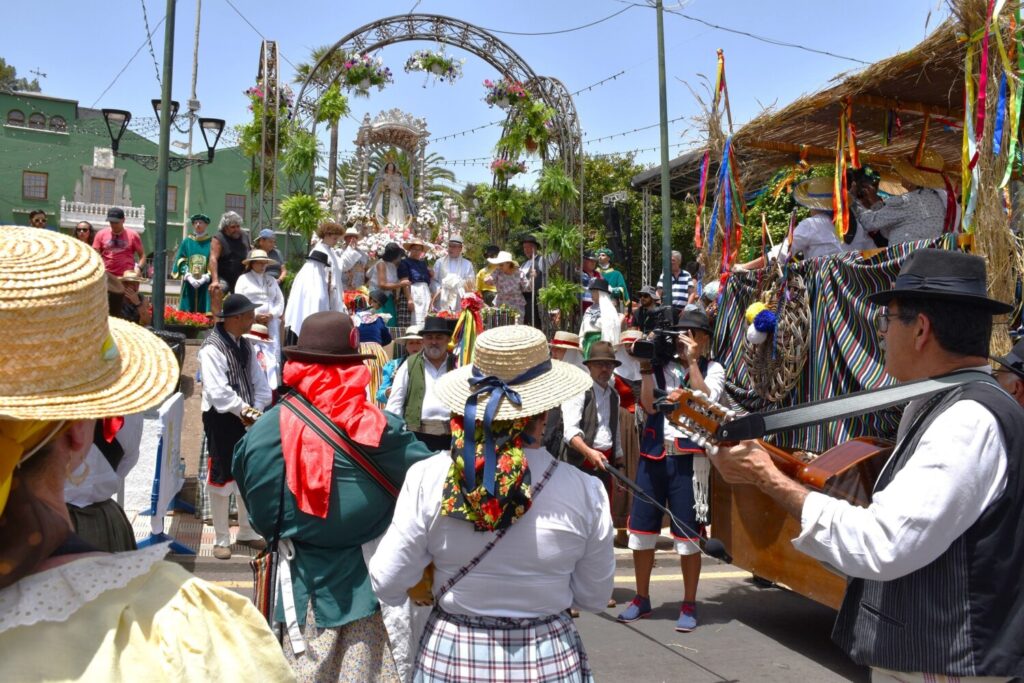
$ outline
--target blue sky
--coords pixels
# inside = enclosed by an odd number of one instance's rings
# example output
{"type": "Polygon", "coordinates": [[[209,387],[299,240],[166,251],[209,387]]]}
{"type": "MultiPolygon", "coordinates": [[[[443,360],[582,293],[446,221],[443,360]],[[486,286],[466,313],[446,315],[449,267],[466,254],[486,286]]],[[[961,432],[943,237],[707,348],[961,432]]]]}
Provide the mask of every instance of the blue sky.
{"type": "MultiPolygon", "coordinates": [[[[551,31],[579,26],[628,8],[624,0],[419,0],[350,2],[322,0],[231,0],[255,28],[251,28],[225,0],[202,0],[198,89],[203,115],[227,119],[230,126],[248,118],[243,90],[255,81],[262,35],[277,41],[282,55],[294,65],[307,60],[312,47],[333,43],[351,31],[378,18],[414,11],[452,16],[489,29],[522,32],[551,31]]],[[[25,77],[35,68],[47,74],[41,82],[45,94],[79,100],[80,105],[129,109],[139,117],[151,115],[149,100],[160,95],[153,59],[145,46],[104,96],[99,97],[145,39],[143,1],[151,28],[165,16],[165,2],[158,0],[54,0],[48,3],[8,3],[0,33],[0,54],[25,77]]],[[[623,76],[574,98],[586,141],[657,123],[658,113],[655,12],[636,5],[610,20],[580,31],[544,36],[498,35],[538,73],[560,79],[572,92],[625,69],[623,76]]],[[[671,144],[700,141],[691,119],[700,109],[683,80],[698,86],[700,73],[714,79],[716,48],[725,49],[731,106],[738,125],[773,103],[783,104],[827,84],[834,75],[863,67],[855,62],[761,42],[665,14],[669,117],[671,144]]],[[[870,62],[912,47],[946,17],[945,3],[938,0],[790,0],[778,3],[744,0],[691,0],[680,10],[709,22],[870,62]]],[[[447,53],[466,58],[463,79],[454,84],[424,84],[423,74],[405,74],[402,67],[410,52],[433,44],[408,42],[387,47],[379,53],[395,73],[395,84],[367,99],[352,99],[353,116],[341,129],[341,149],[349,150],[362,114],[398,107],[427,120],[433,136],[447,135],[501,118],[501,112],[484,104],[482,80],[498,76],[492,66],[450,47],[447,53]]],[[[183,103],[188,100],[196,1],[177,1],[173,97],[183,103]]],[[[428,149],[454,161],[490,155],[500,132],[496,125],[476,133],[434,143],[428,149]]],[[[585,144],[587,152],[606,153],[658,146],[658,128],[585,144]]],[[[452,166],[460,182],[490,180],[485,163],[452,166]]],[[[162,65],[163,26],[152,35],[156,59],[162,65]]],[[[637,155],[641,163],[657,163],[660,154],[651,150],[637,155]]],[[[282,60],[281,75],[292,79],[293,66],[282,60]]],[[[674,147],[672,157],[686,148],[674,147]]]]}

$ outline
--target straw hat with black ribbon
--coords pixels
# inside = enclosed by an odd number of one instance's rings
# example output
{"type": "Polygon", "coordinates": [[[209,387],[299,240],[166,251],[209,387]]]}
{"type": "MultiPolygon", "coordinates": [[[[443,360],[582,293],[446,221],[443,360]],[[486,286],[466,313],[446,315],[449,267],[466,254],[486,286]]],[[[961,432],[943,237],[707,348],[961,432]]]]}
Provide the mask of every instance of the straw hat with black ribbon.
{"type": "Polygon", "coordinates": [[[177,360],[167,344],[143,327],[108,315],[107,276],[101,257],[84,242],[53,232],[6,226],[0,227],[0,272],[4,272],[4,283],[0,290],[0,328],[9,331],[0,360],[0,510],[4,508],[14,468],[42,446],[68,421],[95,419],[138,413],[160,404],[175,388],[179,375],[177,360]],[[21,437],[35,431],[30,443],[21,437]],[[45,425],[34,431],[32,424],[45,425]]]}

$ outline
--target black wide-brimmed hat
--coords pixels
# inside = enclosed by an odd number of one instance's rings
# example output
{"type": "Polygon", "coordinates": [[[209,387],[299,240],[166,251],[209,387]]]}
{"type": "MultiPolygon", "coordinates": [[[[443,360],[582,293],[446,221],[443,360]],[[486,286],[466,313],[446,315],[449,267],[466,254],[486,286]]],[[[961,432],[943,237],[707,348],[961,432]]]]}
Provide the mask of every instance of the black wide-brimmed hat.
{"type": "Polygon", "coordinates": [[[588,290],[594,290],[603,292],[607,293],[610,291],[608,283],[605,279],[594,277],[588,286],[588,290]]]}
{"type": "Polygon", "coordinates": [[[521,238],[520,243],[522,244],[527,243],[531,243],[540,248],[540,243],[536,237],[532,234],[526,234],[521,238]]]}
{"type": "Polygon", "coordinates": [[[283,352],[287,360],[325,365],[331,365],[360,362],[373,356],[358,351],[360,341],[358,329],[346,313],[335,311],[324,311],[312,314],[303,321],[297,344],[283,348],[283,352]]]}
{"type": "Polygon", "coordinates": [[[1009,313],[1013,306],[988,297],[987,290],[986,265],[984,258],[955,251],[930,248],[922,248],[912,253],[904,263],[895,281],[893,288],[870,295],[867,300],[877,305],[886,305],[893,299],[920,299],[941,300],[955,303],[972,304],[993,314],[1009,313]]]}
{"type": "Polygon", "coordinates": [[[588,356],[582,361],[585,365],[594,362],[603,361],[613,363],[617,368],[622,363],[616,358],[614,346],[609,342],[603,341],[597,341],[590,347],[588,356]]]}
{"type": "Polygon", "coordinates": [[[696,329],[701,330],[709,334],[713,334],[709,319],[706,313],[698,308],[683,311],[676,325],[671,328],[672,330],[681,331],[696,329]]]}
{"type": "Polygon", "coordinates": [[[222,308],[216,317],[222,319],[231,317],[255,310],[259,306],[242,294],[230,294],[224,300],[222,308]]]}
{"type": "Polygon", "coordinates": [[[445,334],[449,336],[453,335],[453,327],[455,321],[437,316],[429,316],[425,318],[424,323],[419,332],[421,336],[431,333],[438,333],[445,334]]]}
{"type": "Polygon", "coordinates": [[[994,360],[1002,365],[1007,369],[1024,379],[1024,339],[1016,344],[1008,354],[1000,357],[993,357],[994,360]]]}

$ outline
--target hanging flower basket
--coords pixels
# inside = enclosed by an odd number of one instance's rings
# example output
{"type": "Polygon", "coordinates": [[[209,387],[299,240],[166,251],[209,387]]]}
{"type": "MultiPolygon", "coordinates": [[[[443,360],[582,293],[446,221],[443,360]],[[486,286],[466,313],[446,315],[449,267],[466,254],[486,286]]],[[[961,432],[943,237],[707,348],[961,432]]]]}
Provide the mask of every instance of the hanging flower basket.
{"type": "Polygon", "coordinates": [[[489,106],[498,106],[503,109],[511,107],[527,101],[530,97],[530,95],[519,82],[504,79],[494,82],[488,79],[482,83],[487,89],[487,93],[484,100],[489,106]]]}
{"type": "Polygon", "coordinates": [[[495,176],[502,179],[507,179],[521,173],[525,173],[527,169],[525,162],[499,158],[492,162],[490,169],[495,176]]]}
{"type": "Polygon", "coordinates": [[[350,89],[354,89],[357,95],[367,96],[371,87],[376,86],[380,91],[388,84],[393,82],[393,76],[391,70],[385,66],[379,57],[373,58],[366,54],[350,57],[343,63],[341,68],[345,85],[350,89]]]}
{"type": "Polygon", "coordinates": [[[449,57],[442,51],[418,50],[411,55],[405,65],[405,71],[409,73],[418,71],[433,75],[437,81],[452,83],[462,76],[462,69],[464,61],[449,57]]]}

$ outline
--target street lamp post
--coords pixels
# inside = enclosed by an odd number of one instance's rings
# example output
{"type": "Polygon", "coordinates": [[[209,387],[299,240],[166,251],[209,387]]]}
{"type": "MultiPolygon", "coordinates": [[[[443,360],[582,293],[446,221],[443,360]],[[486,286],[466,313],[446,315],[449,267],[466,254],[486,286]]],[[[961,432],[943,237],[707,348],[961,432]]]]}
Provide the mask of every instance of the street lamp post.
{"type": "Polygon", "coordinates": [[[668,144],[668,124],[663,12],[663,0],[656,0],[657,32],[657,46],[659,81],[660,140],[661,172],[661,198],[663,298],[671,302],[672,282],[671,259],[671,195],[668,144]]]}
{"type": "MultiPolygon", "coordinates": [[[[176,0],[167,0],[163,72],[161,98],[152,100],[152,105],[160,125],[160,131],[157,156],[118,152],[119,143],[132,117],[130,111],[114,109],[103,109],[102,113],[111,138],[112,148],[115,156],[134,160],[149,170],[156,170],[158,174],[155,202],[156,213],[154,243],[152,299],[153,309],[152,327],[157,330],[164,329],[164,312],[166,272],[167,194],[169,172],[212,162],[217,144],[225,126],[223,119],[198,118],[199,127],[207,148],[207,157],[170,157],[170,130],[179,109],[179,104],[171,99],[173,59],[174,24],[176,0]]],[[[194,112],[190,110],[189,117],[194,116],[194,112]]]]}

